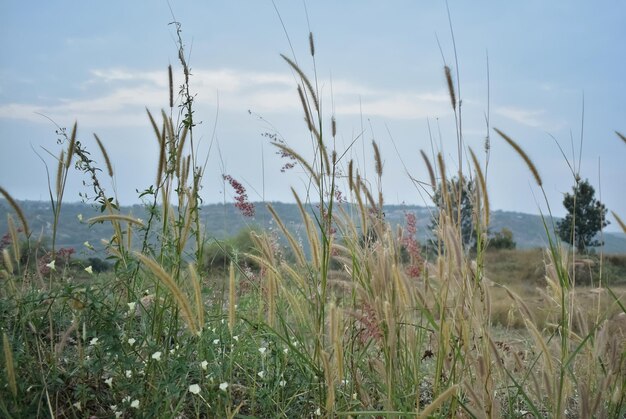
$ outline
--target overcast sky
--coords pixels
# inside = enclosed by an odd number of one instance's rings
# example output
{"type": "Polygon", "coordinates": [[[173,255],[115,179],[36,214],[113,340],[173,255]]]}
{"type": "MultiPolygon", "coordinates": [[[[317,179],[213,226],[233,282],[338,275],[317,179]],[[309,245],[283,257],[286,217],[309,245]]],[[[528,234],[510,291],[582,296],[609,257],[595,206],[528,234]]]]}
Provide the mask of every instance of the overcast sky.
{"type": "MultiPolygon", "coordinates": [[[[562,199],[573,183],[571,172],[554,139],[559,142],[570,162],[579,160],[584,94],[584,119],[581,176],[590,180],[607,206],[626,218],[626,146],[613,131],[626,132],[626,25],[626,4],[621,1],[600,1],[449,2],[458,56],[460,80],[456,79],[456,66],[445,1],[308,1],[280,0],[256,0],[219,2],[169,0],[175,17],[180,22],[192,70],[191,89],[196,95],[196,135],[203,153],[209,153],[202,195],[206,202],[232,201],[232,191],[223,189],[221,173],[228,173],[246,185],[251,200],[291,200],[290,184],[300,189],[306,181],[298,170],[281,174],[282,162],[263,133],[276,131],[294,148],[309,156],[311,146],[296,90],[296,78],[279,54],[294,55],[301,67],[313,77],[313,66],[308,47],[309,26],[315,37],[317,72],[325,118],[336,115],[338,131],[336,146],[340,154],[358,137],[348,154],[368,176],[373,175],[371,140],[379,142],[384,162],[383,187],[388,204],[430,204],[427,197],[409,178],[428,179],[418,150],[442,149],[452,172],[458,165],[454,120],[443,72],[444,61],[452,67],[461,95],[464,140],[484,161],[485,117],[489,109],[490,124],[515,138],[535,162],[543,178],[550,205],[555,215],[563,215],[562,199]]],[[[23,2],[1,0],[0,52],[0,184],[18,199],[47,199],[46,170],[35,150],[54,168],[54,162],[41,147],[58,154],[54,125],[40,113],[69,128],[77,119],[80,139],[91,149],[95,160],[101,161],[92,134],[97,133],[107,147],[115,170],[115,182],[106,186],[112,192],[114,187],[122,204],[138,203],[137,193],[155,182],[157,147],[144,107],[156,113],[168,106],[167,65],[175,65],[175,84],[182,83],[171,13],[167,1],[23,2]]],[[[488,178],[492,208],[533,213],[547,210],[541,194],[520,158],[492,131],[488,178]]],[[[82,178],[77,172],[66,194],[66,201],[78,201],[82,178]]]]}

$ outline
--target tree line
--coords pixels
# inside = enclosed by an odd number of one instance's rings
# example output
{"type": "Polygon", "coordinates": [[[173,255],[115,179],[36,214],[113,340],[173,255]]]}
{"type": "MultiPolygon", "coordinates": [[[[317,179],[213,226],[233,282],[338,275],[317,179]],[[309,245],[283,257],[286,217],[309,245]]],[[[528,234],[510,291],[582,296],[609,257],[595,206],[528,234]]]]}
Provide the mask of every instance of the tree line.
{"type": "MultiPolygon", "coordinates": [[[[566,211],[565,217],[556,223],[556,233],[561,240],[575,247],[577,252],[586,253],[596,247],[602,246],[604,242],[598,238],[598,233],[610,223],[606,218],[607,209],[604,204],[595,198],[595,190],[587,179],[582,180],[577,177],[571,193],[564,193],[563,205],[566,211]]],[[[437,211],[433,216],[430,229],[436,231],[438,223],[438,212],[443,211],[452,214],[460,214],[460,237],[465,250],[469,251],[476,250],[478,236],[476,228],[474,207],[476,186],[476,180],[464,176],[453,178],[447,181],[445,187],[441,181],[437,186],[432,198],[437,211]],[[444,193],[444,187],[447,188],[447,194],[444,193]],[[447,195],[448,199],[443,198],[447,195]]],[[[487,242],[482,244],[494,249],[512,249],[516,247],[512,231],[506,228],[496,232],[487,231],[487,242]]],[[[431,243],[434,247],[436,238],[431,243]]]]}

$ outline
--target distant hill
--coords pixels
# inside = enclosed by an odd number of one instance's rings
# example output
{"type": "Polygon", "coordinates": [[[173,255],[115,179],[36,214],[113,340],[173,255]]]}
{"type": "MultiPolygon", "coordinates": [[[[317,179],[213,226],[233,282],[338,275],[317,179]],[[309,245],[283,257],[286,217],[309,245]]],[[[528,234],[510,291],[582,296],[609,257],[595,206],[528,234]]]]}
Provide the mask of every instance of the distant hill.
{"type": "MultiPolygon", "coordinates": [[[[82,203],[64,203],[62,207],[57,240],[58,245],[62,247],[73,247],[80,252],[84,248],[83,244],[86,240],[97,248],[103,248],[99,240],[111,238],[112,230],[108,224],[87,225],[84,220],[101,214],[94,206],[82,203]],[[83,216],[83,222],[79,222],[79,214],[83,216]]],[[[201,217],[209,238],[221,239],[232,236],[247,226],[258,226],[262,228],[275,227],[270,214],[262,203],[256,203],[256,215],[252,218],[243,217],[233,204],[214,204],[206,205],[201,208],[201,217]]],[[[495,232],[505,227],[512,231],[518,248],[526,248],[547,247],[547,242],[541,216],[500,210],[493,212],[491,218],[491,230],[495,232]]],[[[35,235],[50,238],[52,231],[53,214],[49,203],[38,201],[18,201],[35,235]]],[[[430,234],[429,227],[432,209],[425,207],[392,205],[384,207],[385,218],[393,226],[405,224],[405,213],[411,212],[416,215],[418,222],[418,234],[421,241],[426,241],[430,234]]],[[[285,225],[297,235],[304,237],[305,233],[297,206],[293,204],[276,202],[271,203],[285,225]]],[[[604,233],[604,253],[626,254],[626,235],[619,233],[604,233]]],[[[0,200],[0,236],[7,232],[7,213],[11,208],[5,200],[0,200]]],[[[144,220],[148,218],[145,209],[140,205],[121,207],[121,213],[131,214],[144,220]]]]}

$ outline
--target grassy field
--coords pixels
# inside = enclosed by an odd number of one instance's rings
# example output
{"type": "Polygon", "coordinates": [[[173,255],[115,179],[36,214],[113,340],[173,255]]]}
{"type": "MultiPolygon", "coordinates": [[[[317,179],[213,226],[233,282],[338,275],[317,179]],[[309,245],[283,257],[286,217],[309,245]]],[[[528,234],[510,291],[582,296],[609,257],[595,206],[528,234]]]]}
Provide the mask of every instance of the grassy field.
{"type": "MultiPolygon", "coordinates": [[[[316,85],[293,60],[283,57],[300,81],[297,87],[315,159],[309,160],[285,141],[273,144],[309,178],[312,198],[304,200],[294,191],[307,235],[296,239],[275,213],[275,230],[250,232],[249,247],[228,247],[228,256],[219,269],[211,268],[206,252],[220,244],[208,243],[198,213],[203,157],[195,154],[193,104],[181,40],[181,66],[187,79],[176,109],[172,96],[168,111],[147,116],[160,148],[154,183],[142,193],[149,218],[141,220],[119,212],[117,200],[101,187],[100,176],[115,176],[103,143],[90,153],[78,139],[78,127],[63,131],[55,177],[50,187],[55,221],[61,213],[65,183],[75,165],[88,176],[102,214],[83,223],[111,223],[114,233],[105,245],[114,271],[103,274],[75,263],[71,251],[56,247],[56,228],[49,247],[42,247],[8,191],[0,190],[14,209],[2,247],[0,314],[3,351],[0,387],[0,416],[7,417],[425,417],[620,417],[626,415],[626,290],[620,258],[596,262],[561,245],[552,231],[545,231],[551,245],[542,251],[488,252],[489,200],[483,174],[485,166],[463,142],[458,124],[459,161],[472,161],[467,170],[479,185],[472,193],[477,251],[466,252],[461,239],[461,214],[454,205],[462,190],[445,191],[436,224],[438,240],[434,256],[426,258],[416,238],[415,223],[408,214],[405,228],[393,229],[383,219],[384,192],[378,187],[384,168],[376,141],[369,145],[376,170],[371,179],[364,179],[355,162],[344,160],[345,150],[335,150],[336,122],[323,120],[316,85]],[[311,251],[305,254],[299,240],[306,241],[311,251]],[[98,167],[94,156],[98,153],[104,163],[98,167]],[[286,239],[287,247],[279,245],[279,235],[286,239]]],[[[425,187],[433,194],[437,183],[463,173],[449,173],[441,151],[433,163],[423,154],[431,175],[425,187]]],[[[225,174],[224,179],[235,191],[237,207],[246,215],[255,211],[239,181],[225,174]]],[[[543,182],[531,160],[506,133],[495,131],[515,149],[540,188],[543,182]]],[[[449,67],[445,69],[453,110],[460,111],[449,67]]]]}

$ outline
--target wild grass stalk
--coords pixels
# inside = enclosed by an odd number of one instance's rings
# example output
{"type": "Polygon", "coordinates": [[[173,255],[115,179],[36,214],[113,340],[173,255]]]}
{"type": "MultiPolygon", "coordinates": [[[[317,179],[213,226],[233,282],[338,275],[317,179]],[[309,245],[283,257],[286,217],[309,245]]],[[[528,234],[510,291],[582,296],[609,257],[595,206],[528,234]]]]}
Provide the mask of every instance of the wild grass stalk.
{"type": "Polygon", "coordinates": [[[13,356],[13,350],[9,341],[9,338],[6,332],[3,332],[3,346],[4,362],[6,377],[9,389],[13,397],[16,398],[18,394],[17,386],[16,371],[13,356]]]}
{"type": "Polygon", "coordinates": [[[29,225],[23,212],[21,208],[13,198],[4,188],[0,187],[0,193],[7,201],[16,213],[22,225],[23,230],[26,236],[30,236],[30,230],[29,225]]]}

